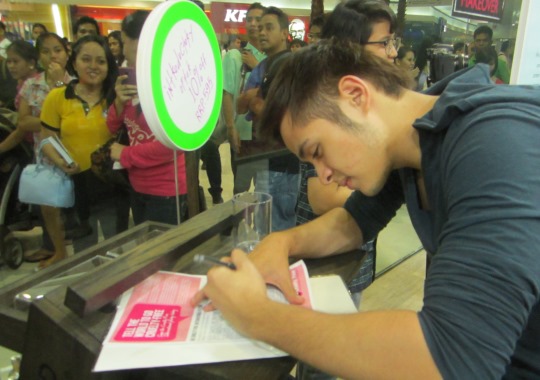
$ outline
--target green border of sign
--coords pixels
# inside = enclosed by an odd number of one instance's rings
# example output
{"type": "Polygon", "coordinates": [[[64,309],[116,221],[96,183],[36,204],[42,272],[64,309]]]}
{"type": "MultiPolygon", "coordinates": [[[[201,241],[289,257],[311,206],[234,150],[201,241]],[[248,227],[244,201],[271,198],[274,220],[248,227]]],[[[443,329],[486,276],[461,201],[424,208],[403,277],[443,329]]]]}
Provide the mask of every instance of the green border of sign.
{"type": "Polygon", "coordinates": [[[157,28],[151,52],[152,56],[150,69],[151,75],[151,85],[156,113],[163,130],[171,142],[180,149],[187,150],[194,150],[202,146],[210,137],[216,125],[220,114],[223,91],[223,84],[220,48],[213,28],[206,14],[194,3],[186,1],[181,1],[171,6],[164,14],[157,28]],[[199,25],[204,32],[211,46],[215,63],[216,81],[216,92],[212,111],[206,124],[197,133],[187,133],[177,128],[167,109],[161,83],[161,72],[162,54],[167,37],[174,26],[182,20],[191,20],[199,25]]]}

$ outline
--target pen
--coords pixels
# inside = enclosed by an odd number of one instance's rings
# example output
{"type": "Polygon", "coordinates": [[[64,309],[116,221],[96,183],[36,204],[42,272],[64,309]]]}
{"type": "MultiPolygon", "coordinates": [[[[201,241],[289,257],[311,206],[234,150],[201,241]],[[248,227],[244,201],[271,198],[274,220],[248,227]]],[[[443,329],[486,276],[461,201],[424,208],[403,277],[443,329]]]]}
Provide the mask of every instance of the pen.
{"type": "Polygon", "coordinates": [[[200,254],[196,254],[194,257],[193,261],[196,263],[201,263],[205,262],[224,266],[228,267],[229,269],[236,270],[236,266],[232,263],[230,263],[224,262],[212,257],[207,256],[200,254]]]}

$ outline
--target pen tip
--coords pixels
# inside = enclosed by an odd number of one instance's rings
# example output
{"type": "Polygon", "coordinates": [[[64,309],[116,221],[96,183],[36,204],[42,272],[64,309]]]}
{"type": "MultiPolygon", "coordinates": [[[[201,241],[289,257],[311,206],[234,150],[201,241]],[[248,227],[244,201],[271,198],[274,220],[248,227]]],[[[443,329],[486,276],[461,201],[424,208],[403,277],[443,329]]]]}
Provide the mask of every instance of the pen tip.
{"type": "Polygon", "coordinates": [[[193,261],[196,263],[202,263],[204,260],[204,255],[198,254],[197,253],[194,257],[193,261]]]}

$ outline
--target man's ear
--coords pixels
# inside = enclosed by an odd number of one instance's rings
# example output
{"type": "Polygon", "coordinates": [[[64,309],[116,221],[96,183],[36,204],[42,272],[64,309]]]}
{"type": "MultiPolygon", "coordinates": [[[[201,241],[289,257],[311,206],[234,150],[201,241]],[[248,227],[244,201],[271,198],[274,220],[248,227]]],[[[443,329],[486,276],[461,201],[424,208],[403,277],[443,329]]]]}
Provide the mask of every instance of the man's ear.
{"type": "Polygon", "coordinates": [[[288,42],[288,39],[289,33],[288,29],[282,29],[282,36],[284,41],[288,42]]]}
{"type": "Polygon", "coordinates": [[[338,90],[341,97],[348,99],[356,106],[361,108],[365,113],[369,108],[369,104],[371,100],[371,96],[369,88],[364,80],[352,75],[348,75],[341,78],[338,84],[338,90]]]}

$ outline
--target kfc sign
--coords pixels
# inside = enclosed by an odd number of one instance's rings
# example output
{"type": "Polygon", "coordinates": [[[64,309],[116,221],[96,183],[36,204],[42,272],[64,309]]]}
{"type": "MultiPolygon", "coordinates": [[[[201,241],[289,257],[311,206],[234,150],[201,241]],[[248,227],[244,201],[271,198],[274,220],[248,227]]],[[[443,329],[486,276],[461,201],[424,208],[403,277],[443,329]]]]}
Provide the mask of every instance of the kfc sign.
{"type": "Polygon", "coordinates": [[[500,21],[502,16],[504,0],[454,0],[452,11],[453,16],[469,18],[474,19],[494,21],[500,21]]]}
{"type": "Polygon", "coordinates": [[[245,20],[247,14],[247,10],[230,9],[226,9],[226,13],[225,15],[224,22],[234,22],[243,23],[245,20]]]}
{"type": "MultiPolygon", "coordinates": [[[[210,15],[212,24],[216,33],[235,34],[247,34],[246,25],[247,12],[250,4],[236,3],[230,3],[212,2],[210,15]]],[[[297,38],[304,41],[308,31],[307,28],[309,24],[309,16],[301,16],[289,15],[289,23],[290,21],[289,32],[292,38],[297,38]]]]}
{"type": "Polygon", "coordinates": [[[250,5],[251,4],[227,3],[223,3],[211,2],[211,21],[216,33],[237,34],[246,34],[245,23],[246,23],[247,11],[250,5]]]}

